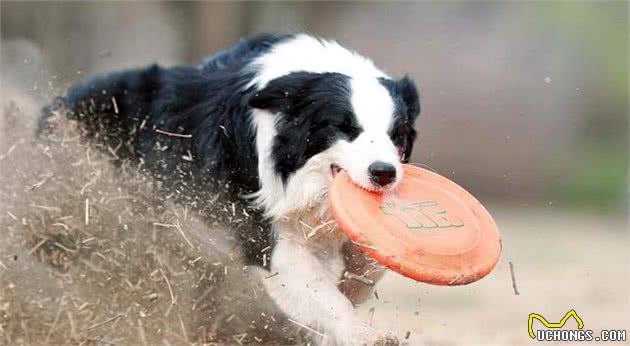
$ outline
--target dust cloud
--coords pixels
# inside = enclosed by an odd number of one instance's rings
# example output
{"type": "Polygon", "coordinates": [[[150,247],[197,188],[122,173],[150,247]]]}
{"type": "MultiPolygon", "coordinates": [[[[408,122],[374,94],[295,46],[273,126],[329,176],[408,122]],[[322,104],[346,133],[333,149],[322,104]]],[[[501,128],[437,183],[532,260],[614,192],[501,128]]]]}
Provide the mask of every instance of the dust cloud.
{"type": "Polygon", "coordinates": [[[145,344],[268,343],[295,343],[304,337],[273,306],[256,275],[249,275],[255,269],[244,264],[229,227],[223,227],[220,222],[208,223],[208,212],[219,219],[234,220],[248,214],[244,207],[208,195],[207,208],[193,208],[175,203],[160,195],[160,186],[132,163],[114,164],[117,148],[106,148],[84,142],[78,126],[61,115],[54,118],[55,130],[39,138],[35,134],[40,105],[29,95],[3,85],[0,124],[0,228],[4,233],[0,239],[0,342],[12,345],[26,344],[139,345],[145,344]]]}

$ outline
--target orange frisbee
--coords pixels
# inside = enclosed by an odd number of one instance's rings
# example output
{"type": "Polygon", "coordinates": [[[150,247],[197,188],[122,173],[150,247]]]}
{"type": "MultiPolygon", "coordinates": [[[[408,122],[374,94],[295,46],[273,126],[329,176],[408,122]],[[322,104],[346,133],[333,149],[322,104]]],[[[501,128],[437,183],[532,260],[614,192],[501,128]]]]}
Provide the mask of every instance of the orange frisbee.
{"type": "Polygon", "coordinates": [[[399,273],[415,280],[438,285],[464,285],[481,279],[495,267],[501,251],[501,239],[496,225],[488,212],[471,194],[458,185],[442,176],[427,170],[410,165],[404,165],[404,176],[400,184],[394,191],[382,193],[368,191],[354,184],[344,171],[337,174],[330,195],[333,214],[339,226],[360,249],[379,262],[399,273]]]}

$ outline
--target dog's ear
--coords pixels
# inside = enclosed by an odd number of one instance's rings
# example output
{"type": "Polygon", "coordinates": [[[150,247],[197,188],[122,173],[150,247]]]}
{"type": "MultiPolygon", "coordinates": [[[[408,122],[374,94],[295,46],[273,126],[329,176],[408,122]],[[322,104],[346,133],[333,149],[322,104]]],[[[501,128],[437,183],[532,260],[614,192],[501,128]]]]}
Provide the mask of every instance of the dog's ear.
{"type": "Polygon", "coordinates": [[[287,111],[293,102],[292,97],[293,90],[288,90],[275,84],[270,84],[263,89],[253,94],[249,100],[249,105],[253,108],[268,110],[272,112],[287,111]]]}
{"type": "Polygon", "coordinates": [[[306,97],[309,87],[322,78],[322,74],[303,72],[295,72],[272,80],[262,89],[254,93],[249,100],[249,105],[254,108],[267,110],[273,112],[283,112],[288,113],[298,103],[306,97]]]}
{"type": "Polygon", "coordinates": [[[420,106],[419,95],[414,81],[407,75],[397,81],[398,89],[403,100],[406,105],[408,115],[410,119],[409,120],[413,123],[420,112],[421,108],[420,106]]]}

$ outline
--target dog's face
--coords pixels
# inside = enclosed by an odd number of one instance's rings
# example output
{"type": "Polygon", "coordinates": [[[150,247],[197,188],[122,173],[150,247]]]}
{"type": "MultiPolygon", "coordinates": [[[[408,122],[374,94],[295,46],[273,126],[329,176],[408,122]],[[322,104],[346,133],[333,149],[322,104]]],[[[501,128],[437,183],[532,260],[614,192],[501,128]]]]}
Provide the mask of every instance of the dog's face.
{"type": "Polygon", "coordinates": [[[281,198],[289,204],[270,214],[277,216],[288,209],[298,209],[313,206],[325,196],[336,173],[344,169],[355,184],[367,190],[382,191],[393,189],[399,184],[403,174],[401,162],[406,162],[410,155],[416,134],[414,123],[420,110],[418,94],[413,82],[408,77],[398,80],[369,77],[352,77],[338,73],[294,72],[270,81],[266,86],[251,97],[249,105],[258,110],[255,115],[259,148],[267,148],[258,154],[262,185],[271,184],[282,185],[282,196],[278,190],[275,197],[258,195],[258,198],[281,198]]]}

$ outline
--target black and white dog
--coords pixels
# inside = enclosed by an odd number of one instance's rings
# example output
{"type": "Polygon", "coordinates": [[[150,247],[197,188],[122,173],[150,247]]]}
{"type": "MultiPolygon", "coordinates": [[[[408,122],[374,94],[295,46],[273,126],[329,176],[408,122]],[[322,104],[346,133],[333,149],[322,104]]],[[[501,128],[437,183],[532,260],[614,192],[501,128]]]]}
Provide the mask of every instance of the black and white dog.
{"type": "MultiPolygon", "coordinates": [[[[245,40],[209,58],[201,65],[166,68],[155,66],[101,76],[74,86],[59,100],[69,115],[84,125],[90,138],[114,144],[118,157],[141,161],[146,169],[172,191],[179,191],[183,202],[203,190],[226,190],[255,208],[259,214],[257,227],[241,227],[238,232],[248,264],[257,265],[256,275],[274,276],[262,281],[268,293],[280,309],[293,319],[323,330],[325,342],[343,344],[369,344],[385,338],[355,316],[353,304],[366,297],[362,282],[339,284],[345,272],[364,267],[367,262],[337,229],[318,232],[318,225],[331,224],[327,195],[335,174],[344,169],[357,185],[368,190],[383,191],[395,188],[402,178],[402,163],[409,159],[416,134],[414,123],[421,109],[415,84],[407,77],[393,80],[367,59],[333,42],[302,34],[290,35],[261,35],[245,40]],[[310,225],[312,231],[305,236],[303,225],[310,225]]],[[[368,273],[371,279],[379,279],[379,273],[368,273]]],[[[54,106],[47,109],[44,119],[54,110],[54,106]]]]}

